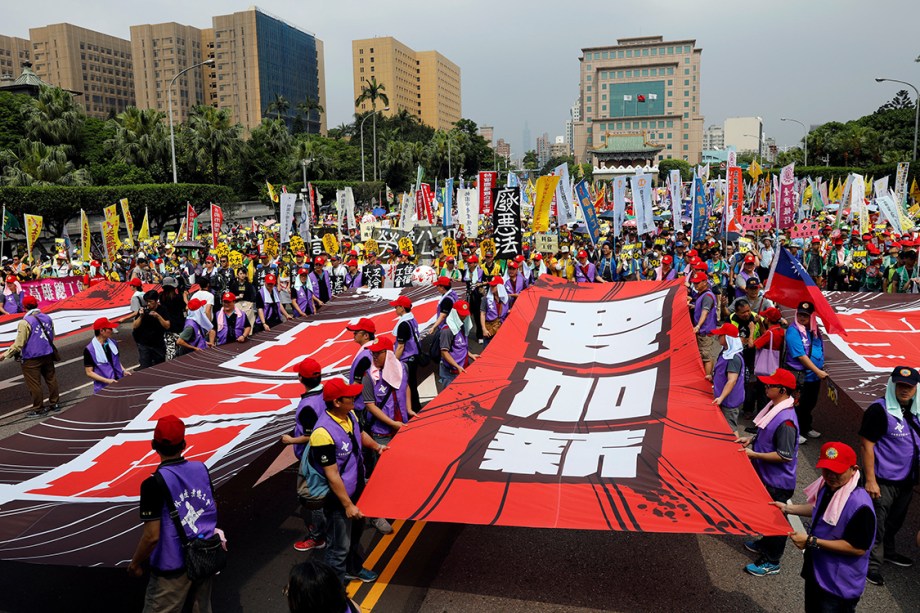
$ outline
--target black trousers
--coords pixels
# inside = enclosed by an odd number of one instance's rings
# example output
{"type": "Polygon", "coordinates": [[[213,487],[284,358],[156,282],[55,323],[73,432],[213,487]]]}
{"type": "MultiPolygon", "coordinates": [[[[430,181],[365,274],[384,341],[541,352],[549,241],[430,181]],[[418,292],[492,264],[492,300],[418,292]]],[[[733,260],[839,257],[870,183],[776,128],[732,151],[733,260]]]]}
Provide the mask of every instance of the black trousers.
{"type": "Polygon", "coordinates": [[[421,410],[418,388],[417,372],[418,370],[417,358],[407,361],[408,382],[408,386],[410,393],[410,401],[412,405],[412,410],[417,413],[421,410]]]}
{"type": "Polygon", "coordinates": [[[812,412],[817,403],[821,385],[821,381],[805,381],[801,386],[798,402],[795,407],[796,414],[799,424],[800,434],[804,436],[805,434],[813,429],[813,421],[812,412]]]}
{"type": "MultiPolygon", "coordinates": [[[[758,543],[759,549],[764,560],[771,563],[779,564],[783,554],[788,536],[771,536],[763,537],[758,543]]],[[[792,497],[794,490],[774,488],[765,484],[765,486],[772,500],[780,502],[786,502],[792,497]]]]}
{"type": "Polygon", "coordinates": [[[813,578],[805,579],[805,613],[851,613],[855,612],[859,599],[844,599],[829,593],[821,588],[813,578]]]}

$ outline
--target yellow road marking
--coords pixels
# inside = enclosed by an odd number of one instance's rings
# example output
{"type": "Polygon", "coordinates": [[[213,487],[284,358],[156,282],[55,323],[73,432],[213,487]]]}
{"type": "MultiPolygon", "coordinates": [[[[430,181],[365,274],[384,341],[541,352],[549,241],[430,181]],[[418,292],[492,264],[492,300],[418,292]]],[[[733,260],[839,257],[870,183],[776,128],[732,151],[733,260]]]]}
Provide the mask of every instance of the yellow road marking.
{"type": "MultiPolygon", "coordinates": [[[[392,533],[382,536],[375,547],[365,560],[364,567],[372,570],[375,565],[395,538],[404,524],[404,520],[395,520],[392,524],[393,529],[392,533]]],[[[364,583],[358,581],[351,581],[346,589],[348,597],[353,597],[364,583]]]]}
{"type": "Polygon", "coordinates": [[[374,607],[398,569],[407,554],[425,525],[426,521],[417,521],[413,525],[398,549],[396,551],[368,594],[360,604],[363,612],[370,613],[374,607]]]}

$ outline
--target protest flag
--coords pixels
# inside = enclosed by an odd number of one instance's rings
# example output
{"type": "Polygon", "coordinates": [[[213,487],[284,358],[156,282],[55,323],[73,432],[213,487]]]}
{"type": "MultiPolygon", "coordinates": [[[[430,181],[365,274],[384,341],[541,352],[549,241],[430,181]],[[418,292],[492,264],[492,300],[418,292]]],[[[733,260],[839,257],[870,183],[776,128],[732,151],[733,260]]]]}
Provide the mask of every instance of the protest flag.
{"type": "Polygon", "coordinates": [[[834,334],[846,335],[846,331],[826,298],[798,260],[790,254],[786,248],[782,247],[773,262],[766,286],[765,295],[778,304],[786,307],[795,309],[803,302],[810,302],[814,304],[816,313],[822,320],[828,332],[834,334]]]}
{"type": "Polygon", "coordinates": [[[149,228],[149,217],[147,207],[145,207],[145,213],[140,229],[138,233],[138,241],[145,241],[150,239],[149,228]]]}
{"type": "Polygon", "coordinates": [[[280,198],[273,185],[266,180],[267,191],[271,201],[278,204],[280,198]]]}

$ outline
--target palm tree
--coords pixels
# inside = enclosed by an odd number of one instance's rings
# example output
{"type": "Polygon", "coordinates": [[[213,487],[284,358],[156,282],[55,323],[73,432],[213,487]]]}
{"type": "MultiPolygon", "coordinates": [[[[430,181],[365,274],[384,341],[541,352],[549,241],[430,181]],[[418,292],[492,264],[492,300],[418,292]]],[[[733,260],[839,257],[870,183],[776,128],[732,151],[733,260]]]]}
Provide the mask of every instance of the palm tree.
{"type": "Polygon", "coordinates": [[[361,93],[355,101],[355,107],[359,106],[363,103],[369,101],[372,106],[373,120],[372,118],[373,128],[374,156],[374,181],[378,180],[376,172],[377,168],[376,131],[376,104],[378,100],[386,107],[389,103],[388,96],[383,92],[386,88],[384,84],[378,83],[374,75],[362,87],[361,93]]]}
{"type": "Polygon", "coordinates": [[[276,119],[280,119],[282,114],[284,114],[290,109],[290,102],[282,95],[276,93],[273,101],[268,106],[266,113],[267,115],[273,112],[276,112],[276,119]]]}
{"type": "Polygon", "coordinates": [[[29,138],[50,145],[65,145],[69,147],[77,141],[85,118],[83,111],[75,102],[72,94],[58,87],[42,87],[37,98],[32,99],[25,112],[25,129],[29,138]]]}
{"type": "Polygon", "coordinates": [[[206,168],[215,184],[220,184],[220,176],[219,167],[220,163],[230,161],[242,146],[241,134],[243,129],[240,124],[232,124],[230,112],[227,108],[219,109],[206,105],[192,107],[186,127],[186,143],[192,156],[199,165],[206,168]]]}
{"type": "Polygon", "coordinates": [[[330,169],[331,160],[325,149],[323,140],[319,138],[314,137],[302,140],[298,140],[294,145],[292,156],[293,162],[299,167],[302,160],[308,159],[313,161],[308,166],[308,173],[317,179],[322,179],[330,169]]]}
{"type": "Polygon", "coordinates": [[[411,174],[413,164],[413,159],[412,144],[404,141],[391,140],[387,144],[386,148],[381,154],[380,163],[381,175],[387,177],[387,182],[389,185],[394,178],[411,174]]]}
{"type": "MultiPolygon", "coordinates": [[[[320,120],[318,116],[315,121],[312,117],[312,112],[315,111],[319,114],[325,113],[323,106],[319,104],[319,100],[309,97],[307,97],[304,101],[297,104],[296,108],[298,112],[303,114],[308,122],[308,126],[311,124],[319,124],[320,120]]],[[[316,134],[320,131],[318,125],[317,126],[316,134]]]]}
{"type": "Polygon", "coordinates": [[[53,146],[34,141],[21,141],[15,149],[9,149],[0,153],[0,162],[4,167],[3,174],[0,180],[6,186],[44,186],[55,185],[78,186],[91,184],[91,178],[87,169],[75,169],[73,163],[67,159],[67,154],[63,146],[53,146]]]}
{"type": "Polygon", "coordinates": [[[158,169],[167,175],[169,164],[169,137],[167,128],[164,122],[165,113],[152,109],[141,110],[136,107],[129,107],[114,119],[115,133],[105,144],[114,154],[116,159],[135,166],[158,169]]]}

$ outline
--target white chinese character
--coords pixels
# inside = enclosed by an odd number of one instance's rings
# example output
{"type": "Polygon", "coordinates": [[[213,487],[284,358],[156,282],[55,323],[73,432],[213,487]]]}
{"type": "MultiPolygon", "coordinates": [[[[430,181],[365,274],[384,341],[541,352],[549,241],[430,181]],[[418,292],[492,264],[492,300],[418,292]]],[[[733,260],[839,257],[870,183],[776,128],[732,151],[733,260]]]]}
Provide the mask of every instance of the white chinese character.
{"type": "Polygon", "coordinates": [[[480,469],[517,474],[541,474],[554,475],[558,474],[561,457],[568,440],[565,436],[549,431],[501,426],[486,451],[480,469]]]}
{"type": "Polygon", "coordinates": [[[659,336],[662,332],[662,316],[665,300],[670,290],[664,290],[653,294],[606,302],[575,302],[549,301],[544,318],[538,333],[538,340],[543,344],[538,353],[540,358],[571,364],[601,363],[612,366],[633,361],[653,354],[659,350],[659,336]]]}
{"type": "Polygon", "coordinates": [[[55,302],[55,297],[53,291],[53,286],[49,284],[44,283],[41,285],[41,289],[44,300],[50,302],[55,302]]]}
{"type": "Polygon", "coordinates": [[[564,422],[605,421],[650,417],[657,379],[657,368],[621,375],[601,377],[581,377],[542,367],[529,368],[524,376],[525,386],[516,394],[509,407],[507,414],[518,417],[530,417],[535,415],[540,420],[564,422]]]}
{"type": "Polygon", "coordinates": [[[54,292],[56,300],[62,300],[68,297],[66,289],[62,282],[54,282],[54,292]]]}
{"type": "Polygon", "coordinates": [[[600,473],[601,478],[617,479],[634,478],[636,474],[638,457],[641,452],[645,429],[640,430],[630,430],[598,432],[576,435],[572,435],[572,441],[565,456],[562,475],[566,477],[584,477],[600,473]]]}

